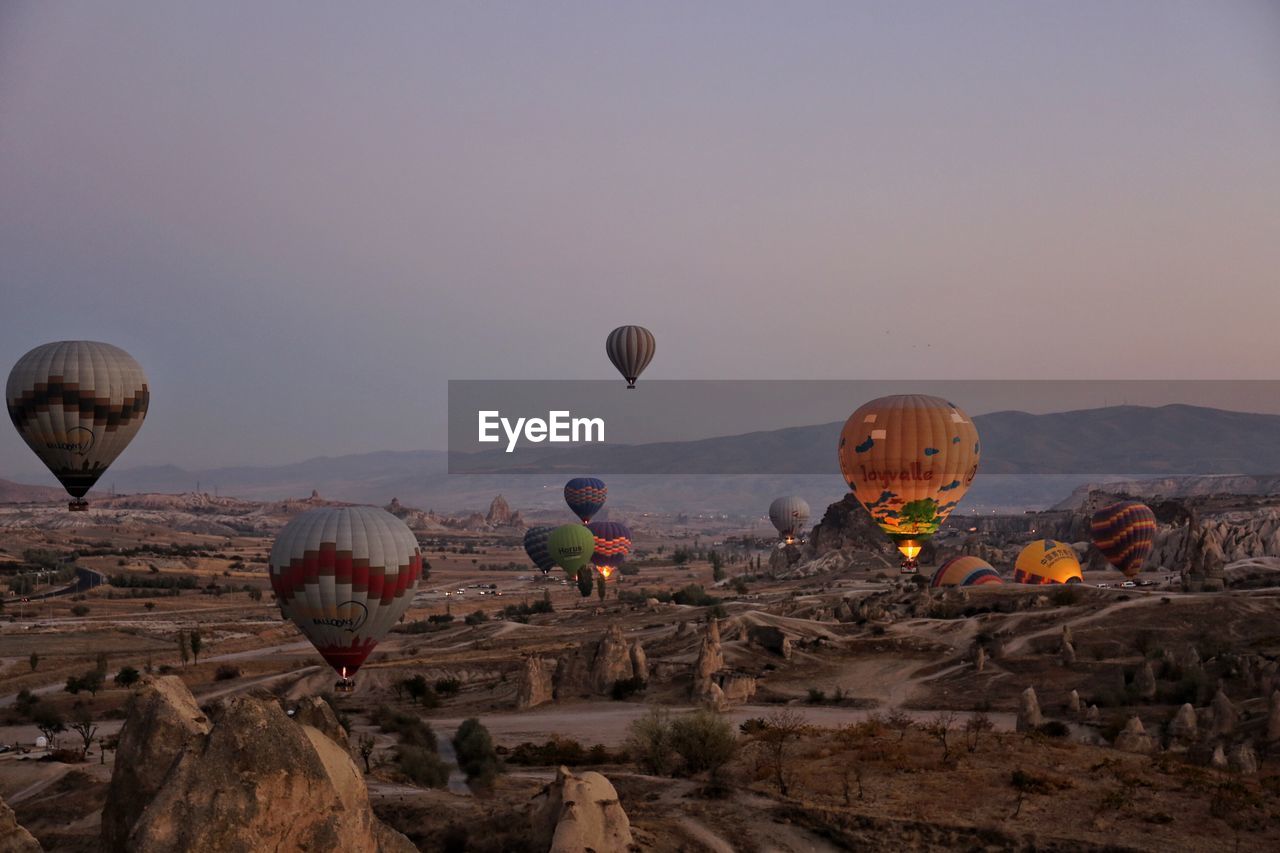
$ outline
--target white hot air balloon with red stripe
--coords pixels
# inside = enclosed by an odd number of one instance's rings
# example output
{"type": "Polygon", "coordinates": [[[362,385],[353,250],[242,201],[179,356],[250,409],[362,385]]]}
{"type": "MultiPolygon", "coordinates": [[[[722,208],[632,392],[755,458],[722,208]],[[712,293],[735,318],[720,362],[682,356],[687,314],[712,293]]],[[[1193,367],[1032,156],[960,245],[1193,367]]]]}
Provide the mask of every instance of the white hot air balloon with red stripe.
{"type": "Polygon", "coordinates": [[[340,688],[348,690],[354,686],[351,679],[375,647],[410,606],[423,567],[419,543],[404,522],[384,510],[366,506],[316,508],[298,516],[279,532],[269,558],[269,577],[284,616],[293,621],[341,677],[340,688]]]}

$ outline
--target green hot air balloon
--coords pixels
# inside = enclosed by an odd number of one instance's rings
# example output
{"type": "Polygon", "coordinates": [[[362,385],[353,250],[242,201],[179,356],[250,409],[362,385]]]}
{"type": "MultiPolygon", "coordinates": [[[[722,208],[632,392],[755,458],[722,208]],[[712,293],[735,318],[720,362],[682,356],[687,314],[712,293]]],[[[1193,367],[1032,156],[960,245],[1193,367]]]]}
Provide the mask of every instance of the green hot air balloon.
{"type": "Polygon", "coordinates": [[[580,568],[589,563],[595,549],[595,540],[591,531],[583,524],[567,524],[554,529],[548,537],[548,549],[553,560],[572,578],[576,577],[580,568]]]}

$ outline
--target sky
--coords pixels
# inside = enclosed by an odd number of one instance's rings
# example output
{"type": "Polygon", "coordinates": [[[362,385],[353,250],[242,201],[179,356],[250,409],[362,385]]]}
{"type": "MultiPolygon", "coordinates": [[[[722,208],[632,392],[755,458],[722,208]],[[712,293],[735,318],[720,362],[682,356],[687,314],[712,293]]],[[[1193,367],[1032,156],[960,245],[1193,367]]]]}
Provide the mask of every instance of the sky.
{"type": "MultiPolygon", "coordinates": [[[[448,379],[610,379],[602,341],[614,325],[642,323],[658,336],[647,379],[1273,379],[1280,356],[1280,5],[1272,2],[710,2],[696,4],[216,2],[15,2],[0,4],[0,367],[45,341],[83,337],[119,344],[145,366],[153,402],[144,428],[117,466],[270,464],[355,452],[445,447],[448,379]]],[[[12,430],[0,430],[0,476],[28,475],[40,466],[12,430]]]]}

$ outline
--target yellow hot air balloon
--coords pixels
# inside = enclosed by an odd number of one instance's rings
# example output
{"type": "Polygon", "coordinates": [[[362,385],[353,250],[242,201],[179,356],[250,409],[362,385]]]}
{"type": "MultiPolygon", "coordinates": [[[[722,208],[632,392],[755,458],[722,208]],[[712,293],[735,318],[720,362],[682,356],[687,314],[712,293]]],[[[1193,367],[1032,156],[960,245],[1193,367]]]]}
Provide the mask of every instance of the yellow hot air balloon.
{"type": "Polygon", "coordinates": [[[1081,567],[1074,548],[1068,543],[1047,539],[1032,541],[1023,548],[1016,559],[1013,577],[1014,582],[1025,584],[1050,584],[1079,583],[1083,582],[1081,567]]]}
{"type": "Polygon", "coordinates": [[[915,572],[915,560],[925,540],[932,536],[963,497],[976,475],[980,452],[978,432],[971,419],[957,406],[940,398],[921,395],[897,395],[880,398],[864,404],[851,415],[842,431],[839,446],[839,461],[846,483],[880,528],[895,542],[904,557],[903,572],[915,572]]]}

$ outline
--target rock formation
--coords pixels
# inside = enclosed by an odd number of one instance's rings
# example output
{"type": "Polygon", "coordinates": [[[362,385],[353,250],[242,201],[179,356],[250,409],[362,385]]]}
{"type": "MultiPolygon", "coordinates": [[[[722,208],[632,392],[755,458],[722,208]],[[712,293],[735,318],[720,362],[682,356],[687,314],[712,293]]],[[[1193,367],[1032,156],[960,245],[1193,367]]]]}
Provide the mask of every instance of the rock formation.
{"type": "Polygon", "coordinates": [[[492,527],[510,526],[512,522],[512,512],[508,503],[502,495],[498,495],[492,501],[484,519],[486,524],[492,527]]]}
{"type": "Polygon", "coordinates": [[[748,638],[751,643],[786,659],[790,659],[792,652],[792,646],[790,638],[782,629],[772,625],[753,625],[748,628],[748,638]]]}
{"type": "Polygon", "coordinates": [[[1257,773],[1258,767],[1256,755],[1252,747],[1247,743],[1238,743],[1230,752],[1228,758],[1228,765],[1231,770],[1242,775],[1252,775],[1257,773]]]}
{"type": "Polygon", "coordinates": [[[1076,661],[1076,652],[1072,643],[1064,639],[1061,644],[1060,657],[1061,662],[1064,667],[1070,667],[1074,665],[1076,661]]]}
{"type": "Polygon", "coordinates": [[[1215,747],[1210,760],[1210,765],[1216,769],[1223,770],[1228,769],[1229,765],[1223,745],[1219,742],[1215,747]]]}
{"type": "Polygon", "coordinates": [[[241,695],[218,703],[211,728],[178,678],[166,678],[144,687],[132,702],[122,730],[103,818],[103,842],[107,851],[127,850],[137,853],[216,850],[237,853],[269,849],[378,851],[382,853],[410,853],[415,849],[405,837],[387,828],[372,814],[363,777],[346,750],[319,729],[292,721],[276,701],[241,695]]]}
{"type": "Polygon", "coordinates": [[[722,690],[713,678],[724,666],[724,661],[718,620],[713,618],[708,621],[694,666],[691,696],[694,700],[713,705],[723,705],[724,699],[722,690]]]}
{"type": "Polygon", "coordinates": [[[808,560],[816,560],[832,552],[846,549],[888,555],[895,554],[895,550],[853,494],[848,494],[840,501],[829,505],[821,521],[813,527],[804,548],[804,557],[808,560]]]}
{"type": "Polygon", "coordinates": [[[649,677],[647,661],[647,657],[641,642],[638,640],[631,645],[630,652],[630,656],[632,665],[633,677],[639,679],[647,681],[649,677]]]}
{"type": "Polygon", "coordinates": [[[620,625],[613,624],[599,641],[584,643],[558,660],[552,680],[554,699],[578,695],[608,695],[617,681],[636,677],[636,663],[643,663],[647,666],[643,650],[637,651],[638,643],[628,643],[620,625]]]}
{"type": "Polygon", "coordinates": [[[1146,732],[1140,718],[1135,715],[1130,717],[1125,727],[1117,737],[1114,744],[1115,748],[1126,752],[1143,753],[1148,753],[1152,751],[1155,745],[1153,739],[1146,732]]]}
{"type": "Polygon", "coordinates": [[[0,853],[40,853],[42,847],[34,837],[23,827],[18,823],[12,809],[0,798],[0,853]]]}
{"type": "Polygon", "coordinates": [[[1280,740],[1280,689],[1271,694],[1269,701],[1268,719],[1266,729],[1266,739],[1268,743],[1274,743],[1280,740]]]}
{"type": "Polygon", "coordinates": [[[1033,730],[1043,724],[1043,718],[1034,687],[1028,687],[1021,693],[1020,704],[1016,722],[1016,731],[1021,732],[1033,730]]]}
{"type": "Polygon", "coordinates": [[[615,682],[632,678],[634,674],[633,660],[630,645],[627,641],[620,625],[615,623],[609,627],[599,644],[591,668],[591,685],[593,690],[600,694],[606,694],[611,690],[615,682]]]}
{"type": "Polygon", "coordinates": [[[978,646],[974,655],[974,660],[975,670],[980,673],[984,670],[987,657],[985,649],[983,646],[978,646]]]}
{"type": "Polygon", "coordinates": [[[1149,661],[1144,661],[1136,673],[1134,683],[1137,694],[1141,699],[1149,701],[1155,698],[1157,691],[1157,684],[1153,669],[1149,661]]]}
{"type": "Polygon", "coordinates": [[[1216,736],[1230,736],[1235,729],[1238,719],[1238,714],[1234,706],[1223,691],[1219,689],[1211,701],[1212,721],[1212,734],[1216,736]]]}
{"type": "Polygon", "coordinates": [[[1189,703],[1185,703],[1179,708],[1170,724],[1169,733],[1172,747],[1188,747],[1198,739],[1198,719],[1194,707],[1189,703]]]}
{"type": "Polygon", "coordinates": [[[544,661],[536,656],[525,657],[518,684],[516,704],[517,709],[524,710],[552,701],[553,697],[552,677],[544,661]]]}
{"type": "Polygon", "coordinates": [[[311,696],[299,702],[293,716],[294,722],[309,726],[318,730],[331,739],[345,751],[349,751],[350,747],[348,736],[329,703],[320,697],[311,696]]]}
{"type": "Polygon", "coordinates": [[[531,811],[531,848],[556,853],[627,853],[634,843],[628,817],[622,808],[615,788],[604,775],[591,771],[576,774],[563,766],[558,769],[555,779],[535,798],[531,811]]]}
{"type": "Polygon", "coordinates": [[[1077,690],[1073,689],[1068,696],[1067,705],[1067,709],[1069,713],[1078,717],[1083,711],[1081,699],[1077,690]]]}
{"type": "Polygon", "coordinates": [[[1086,712],[1085,719],[1085,723],[1095,725],[1100,724],[1101,720],[1100,712],[1096,704],[1091,704],[1086,712]]]}

